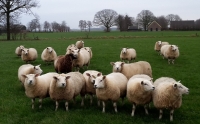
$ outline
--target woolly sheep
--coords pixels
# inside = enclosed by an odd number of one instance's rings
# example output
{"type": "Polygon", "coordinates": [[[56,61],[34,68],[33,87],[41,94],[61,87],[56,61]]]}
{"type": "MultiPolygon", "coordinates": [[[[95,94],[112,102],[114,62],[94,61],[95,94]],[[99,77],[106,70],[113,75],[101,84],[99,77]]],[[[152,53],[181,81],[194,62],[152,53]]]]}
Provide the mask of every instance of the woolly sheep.
{"type": "Polygon", "coordinates": [[[55,111],[57,111],[59,105],[59,101],[62,100],[66,100],[65,104],[66,110],[67,112],[68,110],[68,102],[71,100],[76,99],[74,98],[80,94],[82,98],[81,106],[85,105],[84,104],[85,86],[85,79],[81,73],[77,72],[71,72],[66,74],[61,74],[54,76],[52,81],[51,81],[49,93],[50,94],[50,98],[56,102],[56,106],[55,111]]]}
{"type": "Polygon", "coordinates": [[[41,59],[46,62],[52,62],[56,59],[57,55],[56,51],[51,47],[48,47],[44,49],[41,55],[41,59]]]}
{"type": "Polygon", "coordinates": [[[75,67],[78,72],[80,68],[84,66],[87,66],[87,69],[90,63],[90,59],[91,59],[90,55],[88,51],[84,49],[74,49],[73,51],[72,49],[72,53],[74,57],[75,58],[77,58],[73,60],[73,67],[75,67]]]}
{"type": "MultiPolygon", "coordinates": [[[[83,75],[86,81],[86,94],[89,94],[90,96],[90,104],[92,104],[92,99],[93,95],[96,95],[96,91],[94,87],[95,79],[96,77],[101,75],[101,73],[95,70],[88,70],[84,72],[83,75]]],[[[98,106],[100,104],[98,101],[98,106]]]]}
{"type": "Polygon", "coordinates": [[[24,86],[25,77],[21,75],[34,74],[41,74],[43,72],[40,67],[40,65],[34,66],[30,64],[23,64],[25,65],[21,65],[18,70],[18,78],[19,80],[22,84],[24,86]]]}
{"type": "Polygon", "coordinates": [[[36,60],[38,56],[37,51],[35,48],[24,48],[22,51],[21,59],[27,63],[27,62],[34,61],[36,60]]]}
{"type": "Polygon", "coordinates": [[[167,42],[157,41],[155,44],[154,49],[155,51],[160,52],[162,46],[165,45],[169,45],[169,43],[167,42]]]}
{"type": "Polygon", "coordinates": [[[25,46],[21,45],[16,48],[15,53],[17,56],[21,56],[22,49],[24,49],[24,47],[25,46]]]}
{"type": "Polygon", "coordinates": [[[122,48],[120,55],[120,59],[123,61],[124,60],[128,60],[128,64],[131,60],[135,60],[136,58],[136,53],[135,49],[131,48],[122,48]]]}
{"type": "Polygon", "coordinates": [[[75,44],[72,44],[68,46],[66,50],[66,54],[71,54],[71,50],[76,49],[78,49],[75,44]]]}
{"type": "Polygon", "coordinates": [[[59,73],[67,73],[72,71],[73,67],[73,59],[75,59],[72,54],[67,54],[65,55],[61,55],[57,57],[54,61],[54,67],[56,72],[59,73]]]}
{"type": "Polygon", "coordinates": [[[80,49],[84,47],[84,41],[80,40],[81,41],[77,41],[76,44],[75,44],[78,49],[80,49]]]}
{"type": "Polygon", "coordinates": [[[156,108],[159,109],[160,113],[159,115],[159,119],[161,119],[163,114],[163,109],[170,109],[170,121],[173,121],[173,116],[174,110],[181,107],[182,103],[182,94],[187,94],[189,93],[189,89],[180,83],[180,81],[177,82],[175,79],[167,77],[162,77],[155,80],[154,84],[155,88],[155,90],[153,92],[153,103],[156,108]]]}
{"type": "Polygon", "coordinates": [[[179,52],[179,48],[175,45],[165,45],[161,47],[161,55],[163,55],[163,60],[164,58],[168,59],[168,64],[170,64],[170,60],[173,65],[175,60],[175,59],[179,57],[180,53],[179,52]]]}
{"type": "Polygon", "coordinates": [[[90,60],[91,59],[93,55],[92,52],[91,47],[84,47],[80,49],[84,49],[89,52],[90,56],[90,60]]]}
{"type": "Polygon", "coordinates": [[[94,86],[96,89],[96,93],[97,99],[101,100],[103,105],[103,109],[102,112],[105,113],[105,102],[109,100],[111,100],[113,102],[113,106],[116,113],[117,111],[117,102],[121,96],[123,100],[126,95],[126,90],[128,79],[121,73],[111,73],[107,75],[100,75],[97,77],[96,77],[94,86]]]}
{"type": "Polygon", "coordinates": [[[137,105],[144,105],[146,115],[147,113],[148,115],[148,111],[147,108],[149,103],[151,102],[152,98],[152,91],[156,88],[153,85],[152,80],[147,80],[147,78],[151,78],[150,77],[146,75],[146,76],[143,75],[143,76],[139,75],[138,78],[136,74],[135,76],[131,77],[128,82],[127,85],[127,97],[128,101],[129,101],[133,104],[131,116],[134,116],[135,110],[137,105]],[[142,77],[144,76],[144,77],[145,78],[140,78],[142,77]]]}
{"type": "Polygon", "coordinates": [[[39,102],[40,104],[39,108],[42,108],[42,100],[47,97],[49,97],[49,91],[50,83],[54,75],[58,74],[57,73],[51,72],[44,74],[40,76],[38,75],[40,74],[35,74],[21,75],[25,77],[23,78],[26,78],[24,83],[25,91],[26,96],[32,99],[32,109],[34,109],[34,104],[35,98],[39,98],[39,102]]]}
{"type": "Polygon", "coordinates": [[[127,64],[123,62],[117,61],[119,62],[110,62],[110,63],[113,67],[113,72],[119,72],[123,74],[129,79],[134,75],[139,74],[145,74],[151,77],[152,77],[152,71],[151,66],[148,62],[144,61],[140,61],[132,63],[127,64]]]}

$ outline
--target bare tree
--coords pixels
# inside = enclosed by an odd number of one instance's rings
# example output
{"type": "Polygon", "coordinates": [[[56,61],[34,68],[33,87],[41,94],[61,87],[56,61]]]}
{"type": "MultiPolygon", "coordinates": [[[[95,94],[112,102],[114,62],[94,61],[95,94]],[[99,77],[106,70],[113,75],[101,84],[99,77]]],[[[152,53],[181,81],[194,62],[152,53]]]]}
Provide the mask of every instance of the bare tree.
{"type": "Polygon", "coordinates": [[[67,25],[65,21],[62,21],[61,26],[61,32],[66,32],[67,30],[67,25]]]}
{"type": "Polygon", "coordinates": [[[102,10],[96,13],[94,17],[93,24],[96,26],[104,26],[106,28],[106,32],[109,32],[111,27],[116,25],[116,19],[118,15],[116,11],[109,9],[106,9],[102,10]]]}
{"type": "Polygon", "coordinates": [[[87,23],[86,23],[89,31],[89,33],[92,26],[92,22],[91,21],[87,21],[87,23]]]}
{"type": "Polygon", "coordinates": [[[182,20],[178,15],[172,14],[168,14],[166,17],[166,18],[168,22],[168,26],[170,26],[170,21],[181,21],[182,20]]]}
{"type": "Polygon", "coordinates": [[[127,16],[129,15],[122,16],[124,15],[118,15],[117,20],[116,18],[116,23],[119,30],[122,31],[127,31],[129,26],[133,26],[134,22],[134,18],[132,17],[127,16]]]}
{"type": "Polygon", "coordinates": [[[30,12],[30,9],[38,6],[38,2],[35,0],[0,0],[0,9],[2,13],[6,15],[7,29],[7,40],[10,40],[10,18],[11,14],[15,12],[16,13],[25,13],[30,12]]]}
{"type": "Polygon", "coordinates": [[[83,31],[84,29],[84,20],[80,20],[79,23],[80,30],[83,31]]]}
{"type": "Polygon", "coordinates": [[[162,30],[164,30],[168,29],[168,22],[166,18],[164,17],[166,16],[160,16],[155,19],[157,21],[155,22],[159,22],[158,23],[162,28],[162,30]]]}
{"type": "Polygon", "coordinates": [[[36,33],[37,29],[40,31],[41,30],[41,26],[38,19],[32,19],[31,22],[28,23],[28,29],[31,31],[35,30],[36,33]]]}
{"type": "Polygon", "coordinates": [[[43,25],[45,27],[43,27],[45,32],[49,30],[50,28],[50,23],[47,21],[45,21],[43,25]]]}
{"type": "Polygon", "coordinates": [[[154,14],[150,11],[148,10],[142,10],[137,16],[137,21],[140,26],[143,27],[143,28],[146,32],[147,28],[147,26],[148,26],[150,22],[152,22],[155,18],[154,14]]]}

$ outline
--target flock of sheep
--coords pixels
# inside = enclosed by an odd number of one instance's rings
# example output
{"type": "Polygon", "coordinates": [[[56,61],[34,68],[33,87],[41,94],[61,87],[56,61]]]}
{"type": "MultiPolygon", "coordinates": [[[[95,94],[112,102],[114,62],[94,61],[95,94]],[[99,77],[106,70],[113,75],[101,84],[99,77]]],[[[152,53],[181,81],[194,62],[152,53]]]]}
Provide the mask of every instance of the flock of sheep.
{"type": "MultiPolygon", "coordinates": [[[[84,106],[84,100],[86,95],[90,95],[90,103],[92,104],[94,95],[98,101],[98,107],[102,101],[103,111],[101,112],[105,112],[106,101],[110,100],[112,101],[115,112],[117,112],[117,102],[121,99],[127,98],[129,102],[133,104],[131,116],[134,116],[135,110],[137,105],[144,105],[145,113],[148,114],[148,108],[150,103],[153,102],[154,106],[160,111],[159,118],[162,119],[163,109],[170,109],[170,121],[173,121],[173,114],[174,110],[180,107],[182,103],[182,94],[189,94],[189,89],[174,79],[169,77],[160,77],[153,82],[152,69],[150,63],[143,61],[129,63],[132,60],[136,60],[136,50],[132,48],[123,48],[120,54],[120,59],[123,61],[111,62],[110,63],[113,67],[112,73],[105,75],[96,70],[86,70],[83,74],[79,72],[79,69],[85,66],[89,66],[92,55],[91,47],[84,47],[84,41],[77,41],[76,43],[68,46],[66,50],[66,54],[58,56],[52,47],[48,47],[44,49],[41,55],[41,59],[46,63],[53,62],[54,66],[56,72],[50,72],[42,75],[42,70],[39,65],[35,66],[31,64],[25,64],[20,66],[18,70],[18,78],[25,90],[25,94],[32,99],[32,109],[34,109],[34,104],[35,98],[39,98],[40,108],[42,107],[42,100],[47,97],[50,97],[56,104],[55,110],[57,110],[59,105],[59,101],[65,100],[65,107],[67,112],[70,100],[75,101],[76,96],[80,95],[82,99],[81,106],[84,106]],[[128,63],[124,63],[126,59],[128,63]]],[[[158,41],[155,45],[155,50],[159,52],[159,54],[168,59],[169,65],[171,61],[174,65],[174,61],[179,55],[179,51],[177,45],[168,45],[170,43],[158,41]]],[[[17,56],[21,56],[21,59],[27,63],[36,60],[38,56],[36,48],[26,48],[22,45],[16,48],[15,52],[17,56]]]]}

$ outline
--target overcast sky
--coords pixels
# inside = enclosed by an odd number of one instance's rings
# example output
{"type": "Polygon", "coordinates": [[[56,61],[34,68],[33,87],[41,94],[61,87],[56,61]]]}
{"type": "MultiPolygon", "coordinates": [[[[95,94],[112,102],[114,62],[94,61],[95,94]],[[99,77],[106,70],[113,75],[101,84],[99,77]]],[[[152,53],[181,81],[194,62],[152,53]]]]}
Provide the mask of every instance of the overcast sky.
{"type": "MultiPolygon", "coordinates": [[[[150,10],[156,17],[159,16],[163,15],[165,16],[169,14],[176,14],[180,16],[183,20],[195,20],[200,19],[200,0],[145,0],[36,0],[40,2],[39,3],[40,7],[32,9],[33,13],[36,13],[40,18],[40,23],[43,24],[45,20],[51,23],[51,22],[55,21],[59,23],[63,21],[65,21],[70,28],[73,29],[78,29],[79,21],[82,20],[91,21],[92,23],[95,14],[99,11],[103,10],[104,9],[111,9],[115,11],[119,14],[125,15],[126,14],[132,17],[136,18],[138,13],[139,13],[143,10],[150,10]]],[[[20,20],[22,24],[26,25],[35,17],[32,15],[27,15],[23,14],[20,20]]]]}

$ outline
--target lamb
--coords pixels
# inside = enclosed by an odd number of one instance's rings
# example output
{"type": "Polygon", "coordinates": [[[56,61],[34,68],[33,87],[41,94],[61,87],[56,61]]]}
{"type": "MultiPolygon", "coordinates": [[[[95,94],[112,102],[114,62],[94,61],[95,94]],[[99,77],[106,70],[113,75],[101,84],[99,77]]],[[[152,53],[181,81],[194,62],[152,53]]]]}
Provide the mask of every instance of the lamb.
{"type": "Polygon", "coordinates": [[[58,73],[51,72],[44,74],[40,76],[38,75],[40,74],[35,74],[21,75],[25,77],[23,78],[26,78],[24,83],[25,91],[26,96],[32,99],[32,109],[34,109],[34,106],[35,98],[39,98],[39,102],[40,104],[39,108],[42,108],[42,100],[47,97],[49,97],[49,91],[50,83],[53,78],[53,76],[57,74],[58,73]]]}
{"type": "Polygon", "coordinates": [[[80,49],[84,47],[84,41],[80,40],[81,41],[77,41],[76,44],[75,44],[78,49],[80,49]]]}
{"type": "MultiPolygon", "coordinates": [[[[86,81],[86,94],[89,94],[90,96],[90,104],[92,104],[93,98],[92,100],[93,95],[96,95],[96,91],[94,87],[95,79],[96,77],[101,75],[101,73],[95,70],[88,70],[84,72],[83,75],[86,81]]],[[[100,105],[99,101],[98,104],[99,105],[100,105]]]]}
{"type": "Polygon", "coordinates": [[[166,58],[168,59],[168,64],[170,64],[170,60],[173,65],[176,58],[177,59],[179,57],[180,53],[179,52],[179,48],[175,45],[165,45],[161,47],[161,55],[163,55],[163,59],[166,58]]]}
{"type": "Polygon", "coordinates": [[[167,77],[160,77],[162,78],[158,78],[154,83],[155,89],[153,92],[153,103],[156,108],[159,109],[160,113],[159,115],[159,119],[161,119],[163,114],[163,109],[170,109],[170,121],[173,121],[173,116],[174,110],[181,107],[182,103],[182,95],[185,94],[189,94],[189,89],[180,83],[180,81],[176,81],[175,79],[167,77]]]}
{"type": "Polygon", "coordinates": [[[105,101],[111,100],[113,102],[113,106],[116,113],[117,111],[117,102],[121,96],[123,100],[126,95],[126,90],[128,79],[121,73],[111,73],[107,75],[100,75],[97,77],[96,77],[94,86],[96,89],[96,93],[97,99],[101,100],[103,105],[103,109],[102,112],[105,113],[105,101]]]}
{"type": "Polygon", "coordinates": [[[51,47],[48,47],[44,49],[41,55],[41,59],[47,63],[50,62],[52,62],[56,59],[57,55],[56,51],[51,47]]]}
{"type": "Polygon", "coordinates": [[[49,93],[50,94],[50,98],[56,102],[56,106],[55,111],[57,111],[59,105],[59,101],[62,100],[66,100],[65,104],[66,110],[67,112],[68,110],[68,102],[71,100],[76,99],[74,98],[80,94],[82,98],[81,106],[85,105],[84,104],[85,88],[85,79],[81,73],[77,72],[71,72],[66,74],[61,74],[54,76],[52,81],[51,81],[49,93]]]}
{"type": "Polygon", "coordinates": [[[72,49],[72,53],[74,57],[75,58],[77,58],[73,60],[73,67],[75,67],[78,72],[80,68],[84,66],[87,66],[87,69],[90,63],[90,59],[91,59],[90,55],[87,50],[83,49],[74,49],[73,51],[72,49]]]}
{"type": "Polygon", "coordinates": [[[123,61],[124,60],[128,60],[128,64],[131,60],[135,60],[136,58],[136,50],[132,48],[122,48],[120,55],[120,59],[123,61]]]}
{"type": "Polygon", "coordinates": [[[61,55],[57,57],[54,61],[54,67],[56,72],[59,73],[67,73],[72,71],[73,69],[73,60],[75,59],[72,54],[67,54],[65,55],[61,55]]]}
{"type": "Polygon", "coordinates": [[[130,78],[127,84],[127,97],[128,101],[129,101],[133,104],[131,116],[134,116],[135,110],[137,105],[144,105],[146,115],[147,113],[148,115],[148,110],[147,108],[152,99],[152,91],[156,88],[153,86],[152,79],[148,80],[150,77],[146,75],[147,76],[142,75],[144,76],[138,75],[134,75],[134,76],[130,78]],[[142,78],[143,77],[145,78],[142,78]]]}
{"type": "Polygon", "coordinates": [[[129,79],[134,75],[139,74],[145,74],[151,77],[152,77],[152,71],[151,66],[148,62],[144,61],[140,61],[133,63],[126,64],[126,63],[118,61],[119,62],[110,62],[110,63],[113,67],[113,72],[119,72],[123,74],[129,79]]]}
{"type": "Polygon", "coordinates": [[[16,48],[15,53],[17,56],[21,56],[22,49],[24,49],[24,47],[25,46],[21,45],[16,48]]]}
{"type": "Polygon", "coordinates": [[[42,74],[43,71],[42,70],[40,67],[40,65],[34,66],[30,64],[23,64],[25,65],[21,65],[18,70],[18,78],[22,85],[24,86],[25,77],[21,75],[34,74],[42,74]]]}
{"type": "Polygon", "coordinates": [[[38,56],[37,51],[35,48],[24,48],[22,51],[21,59],[27,63],[31,61],[35,61],[36,60],[38,56]]]}
{"type": "Polygon", "coordinates": [[[155,44],[154,49],[155,51],[160,52],[162,46],[166,45],[170,45],[169,44],[168,42],[157,41],[155,44]]]}

